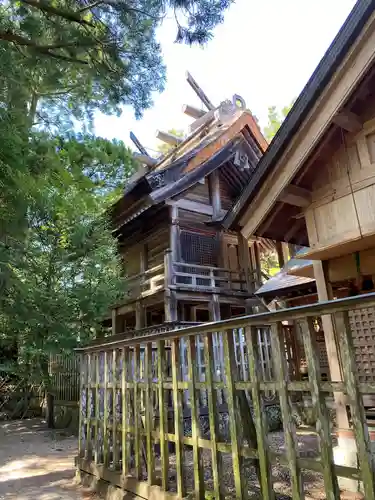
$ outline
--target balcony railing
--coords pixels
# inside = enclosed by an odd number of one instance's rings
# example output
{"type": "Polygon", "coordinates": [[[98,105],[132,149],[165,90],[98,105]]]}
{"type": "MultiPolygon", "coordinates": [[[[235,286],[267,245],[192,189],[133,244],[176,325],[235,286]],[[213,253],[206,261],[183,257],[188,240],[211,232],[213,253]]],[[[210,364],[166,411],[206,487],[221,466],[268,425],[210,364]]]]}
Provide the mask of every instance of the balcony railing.
{"type": "Polygon", "coordinates": [[[183,289],[205,291],[207,290],[218,293],[223,293],[248,294],[248,283],[245,272],[239,269],[235,270],[210,266],[206,266],[180,262],[173,262],[172,284],[175,288],[183,289]]]}
{"type": "Polygon", "coordinates": [[[148,296],[163,290],[165,277],[165,266],[164,263],[147,270],[145,272],[130,276],[126,279],[127,288],[126,297],[126,301],[134,300],[148,296]]]}
{"type": "Polygon", "coordinates": [[[180,262],[173,262],[171,251],[167,251],[165,255],[164,262],[145,271],[145,272],[127,277],[127,282],[126,302],[143,298],[162,291],[167,288],[178,290],[207,292],[247,296],[251,294],[250,290],[257,285],[257,276],[240,269],[231,269],[180,262]]]}

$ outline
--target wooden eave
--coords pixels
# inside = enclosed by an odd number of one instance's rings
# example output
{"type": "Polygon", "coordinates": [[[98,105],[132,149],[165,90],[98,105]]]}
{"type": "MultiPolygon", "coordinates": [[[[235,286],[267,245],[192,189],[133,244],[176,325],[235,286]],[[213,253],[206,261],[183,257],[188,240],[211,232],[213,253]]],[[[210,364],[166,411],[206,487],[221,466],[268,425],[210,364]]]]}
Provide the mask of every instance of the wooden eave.
{"type": "Polygon", "coordinates": [[[291,186],[300,187],[298,175],[311,160],[312,156],[329,137],[335,117],[347,106],[357,88],[375,61],[375,22],[374,5],[371,0],[359,0],[304,89],[259,163],[257,170],[248,186],[224,221],[225,228],[239,225],[245,238],[255,235],[286,241],[283,235],[293,234],[288,241],[307,245],[307,232],[302,222],[295,223],[301,218],[301,207],[289,205],[280,201],[284,190],[291,186]],[[293,235],[294,230],[299,234],[293,235]]]}
{"type": "Polygon", "coordinates": [[[213,120],[205,124],[199,128],[183,142],[179,146],[175,148],[157,164],[150,170],[154,172],[168,168],[175,162],[180,160],[186,155],[194,151],[185,168],[186,172],[193,170],[209,159],[213,155],[220,150],[246,127],[262,154],[266,149],[268,144],[261,132],[259,127],[252,114],[248,111],[244,111],[233,116],[233,119],[229,123],[218,126],[213,120]]]}

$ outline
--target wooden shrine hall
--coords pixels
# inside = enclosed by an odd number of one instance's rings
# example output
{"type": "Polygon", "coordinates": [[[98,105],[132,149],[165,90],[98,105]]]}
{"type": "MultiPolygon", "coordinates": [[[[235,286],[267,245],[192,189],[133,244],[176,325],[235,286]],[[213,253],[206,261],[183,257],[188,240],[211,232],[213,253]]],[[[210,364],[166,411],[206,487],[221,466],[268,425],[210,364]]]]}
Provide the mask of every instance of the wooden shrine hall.
{"type": "Polygon", "coordinates": [[[112,334],[127,334],[141,330],[145,333],[198,322],[213,321],[243,314],[263,307],[262,303],[253,293],[263,282],[260,263],[261,253],[275,248],[271,240],[256,238],[249,243],[239,232],[222,229],[221,222],[251,178],[267,144],[252,114],[246,109],[243,99],[237,95],[217,106],[213,105],[189,73],[186,79],[206,107],[206,111],[189,106],[184,106],[184,112],[193,118],[187,138],[179,138],[163,132],[157,132],[157,137],[171,146],[170,152],[158,158],[152,158],[134,135],[131,135],[140,152],[135,155],[139,162],[139,169],[130,180],[121,199],[113,207],[112,216],[114,229],[127,278],[127,297],[113,309],[112,334]]]}

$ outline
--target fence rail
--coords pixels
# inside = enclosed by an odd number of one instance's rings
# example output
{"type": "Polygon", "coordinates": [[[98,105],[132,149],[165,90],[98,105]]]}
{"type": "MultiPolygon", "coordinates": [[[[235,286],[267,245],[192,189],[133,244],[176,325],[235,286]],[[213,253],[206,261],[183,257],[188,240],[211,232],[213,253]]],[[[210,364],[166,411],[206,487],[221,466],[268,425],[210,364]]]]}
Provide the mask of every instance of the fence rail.
{"type": "Polygon", "coordinates": [[[305,498],[307,481],[312,473],[329,499],[340,499],[337,476],[362,481],[365,500],[375,500],[374,463],[368,426],[366,422],[362,395],[375,393],[375,384],[358,382],[349,312],[375,306],[375,293],[363,296],[243,317],[125,340],[108,339],[102,344],[78,350],[81,358],[80,429],[78,467],[146,498],[156,494],[162,498],[193,496],[198,499],[208,494],[216,498],[250,498],[275,499],[279,482],[273,475],[276,466],[287,470],[287,494],[294,500],[305,498]],[[358,468],[334,464],[333,446],[336,438],[332,433],[326,397],[339,392],[346,394],[358,458],[358,468]],[[322,381],[314,320],[317,316],[331,314],[335,323],[344,380],[322,381]],[[314,436],[316,445],[311,455],[300,453],[301,437],[294,426],[292,398],[297,394],[306,394],[311,400],[319,421],[314,436]],[[305,381],[295,380],[289,365],[284,321],[294,322],[302,330],[309,378],[305,381]],[[283,421],[283,448],[275,449],[269,435],[265,415],[265,392],[276,391],[283,421]],[[273,369],[267,376],[259,368],[260,360],[258,329],[269,326],[273,369]],[[233,331],[243,329],[246,348],[243,353],[247,361],[247,374],[240,370],[236,360],[236,348],[233,331]],[[197,367],[198,348],[196,337],[202,338],[206,377],[201,381],[197,367]],[[214,340],[216,334],[221,334],[223,348],[222,365],[216,362],[214,340]],[[199,405],[202,397],[206,399],[208,417],[202,427],[199,405]],[[220,393],[225,393],[227,419],[223,421],[219,409],[220,393]],[[191,428],[187,430],[184,419],[184,410],[188,406],[191,428]],[[187,377],[182,370],[182,351],[187,355],[187,377]]]}

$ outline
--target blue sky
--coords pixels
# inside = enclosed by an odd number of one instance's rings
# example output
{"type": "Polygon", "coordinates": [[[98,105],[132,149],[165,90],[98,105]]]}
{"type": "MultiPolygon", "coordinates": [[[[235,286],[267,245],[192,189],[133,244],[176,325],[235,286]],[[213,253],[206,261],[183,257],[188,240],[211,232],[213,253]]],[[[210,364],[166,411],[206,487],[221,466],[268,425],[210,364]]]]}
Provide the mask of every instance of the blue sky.
{"type": "Polygon", "coordinates": [[[176,32],[174,20],[167,18],[159,30],[159,37],[167,70],[167,83],[164,93],[155,96],[153,108],[145,112],[141,120],[135,120],[131,109],[125,108],[121,117],[98,116],[95,122],[95,133],[103,137],[123,139],[130,146],[129,132],[133,131],[147,148],[155,150],[159,142],[155,137],[156,129],[167,130],[171,128],[186,129],[192,119],[182,113],[183,103],[203,107],[185,80],[185,71],[190,72],[215,105],[237,93],[244,98],[248,107],[258,118],[262,127],[267,123],[267,110],[272,104],[280,108],[290,103],[300,92],[354,5],[356,0],[238,0],[226,13],[224,23],[216,28],[213,40],[203,48],[186,46],[173,43],[176,32]]]}

